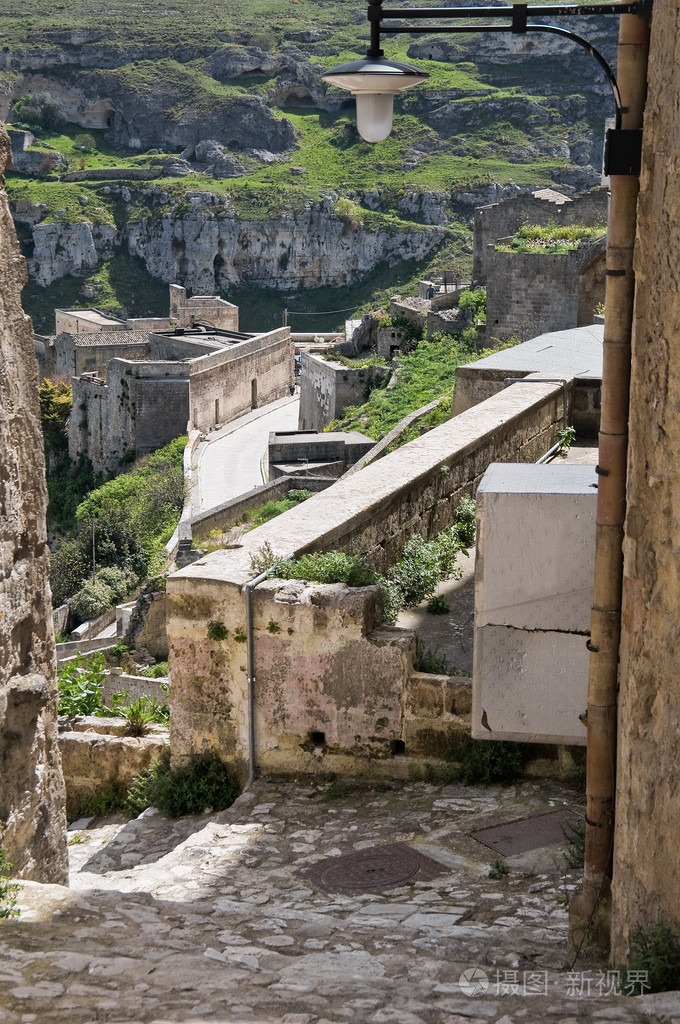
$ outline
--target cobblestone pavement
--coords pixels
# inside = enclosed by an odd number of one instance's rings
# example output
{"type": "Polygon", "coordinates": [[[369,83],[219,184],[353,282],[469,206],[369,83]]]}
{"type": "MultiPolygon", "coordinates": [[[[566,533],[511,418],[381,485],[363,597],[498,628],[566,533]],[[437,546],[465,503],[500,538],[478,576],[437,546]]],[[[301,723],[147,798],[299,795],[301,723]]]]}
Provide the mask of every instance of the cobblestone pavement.
{"type": "MultiPolygon", "coordinates": [[[[520,787],[478,789],[409,782],[349,787],[333,800],[324,785],[258,782],[227,811],[170,822],[151,809],[132,822],[110,822],[71,832],[72,889],[27,882],[21,894],[21,918],[0,923],[0,1021],[81,1024],[94,1021],[265,1024],[490,1024],[605,1022],[640,1024],[680,1022],[679,993],[631,998],[606,992],[616,986],[602,964],[568,961],[566,899],[579,882],[556,846],[506,858],[507,875],[499,871],[496,853],[469,836],[475,829],[574,805],[574,793],[551,782],[531,781],[520,787]],[[439,873],[413,876],[404,884],[353,895],[326,892],[316,883],[322,861],[397,843],[438,862],[439,873]],[[473,970],[470,982],[458,983],[462,972],[473,970]]],[[[378,870],[380,850],[368,855],[378,870]]]]}

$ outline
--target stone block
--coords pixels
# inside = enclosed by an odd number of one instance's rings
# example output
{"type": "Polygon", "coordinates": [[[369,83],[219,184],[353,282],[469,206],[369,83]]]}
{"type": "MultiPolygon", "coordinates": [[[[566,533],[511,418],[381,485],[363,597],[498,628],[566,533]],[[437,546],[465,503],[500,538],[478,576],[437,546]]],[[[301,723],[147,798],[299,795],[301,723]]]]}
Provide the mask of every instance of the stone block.
{"type": "Polygon", "coordinates": [[[579,720],[587,705],[588,654],[584,636],[555,631],[525,630],[502,625],[483,625],[475,630],[475,660],[472,717],[472,737],[478,739],[498,739],[545,743],[586,745],[586,729],[579,720]]]}
{"type": "Polygon", "coordinates": [[[527,629],[589,632],[592,597],[597,490],[595,469],[591,466],[564,465],[495,464],[490,466],[481,483],[477,494],[479,527],[476,590],[476,626],[495,624],[527,629]]]}

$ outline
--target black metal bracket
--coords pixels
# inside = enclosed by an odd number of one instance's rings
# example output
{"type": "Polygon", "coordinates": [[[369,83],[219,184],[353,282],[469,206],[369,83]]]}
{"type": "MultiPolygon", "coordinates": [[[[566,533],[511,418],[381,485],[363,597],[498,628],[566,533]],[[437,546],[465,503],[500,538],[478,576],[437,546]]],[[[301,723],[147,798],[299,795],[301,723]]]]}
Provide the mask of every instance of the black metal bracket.
{"type": "Polygon", "coordinates": [[[592,644],[590,639],[589,638],[586,642],[586,647],[590,653],[597,653],[599,652],[599,648],[593,645],[592,644]]]}
{"type": "Polygon", "coordinates": [[[605,138],[604,161],[604,172],[606,176],[613,175],[639,175],[641,167],[642,139],[642,129],[623,129],[619,127],[613,129],[608,129],[605,138]]]}
{"type": "Polygon", "coordinates": [[[596,465],[595,470],[596,474],[605,477],[609,476],[610,471],[602,468],[598,465],[596,465]]]}

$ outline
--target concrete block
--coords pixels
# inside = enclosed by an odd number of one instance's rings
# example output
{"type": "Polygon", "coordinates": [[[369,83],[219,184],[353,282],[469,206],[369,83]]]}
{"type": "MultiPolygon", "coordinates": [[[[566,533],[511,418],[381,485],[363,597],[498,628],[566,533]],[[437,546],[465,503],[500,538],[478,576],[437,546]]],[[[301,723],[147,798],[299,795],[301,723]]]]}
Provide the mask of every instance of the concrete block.
{"type": "Polygon", "coordinates": [[[597,490],[595,469],[591,466],[564,465],[492,464],[484,475],[477,493],[479,525],[476,588],[476,625],[497,624],[532,630],[537,629],[589,633],[592,597],[597,490]]]}
{"type": "Polygon", "coordinates": [[[584,636],[552,631],[529,631],[501,625],[485,625],[475,630],[475,660],[472,717],[472,736],[477,739],[498,739],[545,743],[586,745],[586,729],[579,720],[587,705],[588,654],[584,636]],[[482,725],[483,717],[488,727],[482,725]]]}

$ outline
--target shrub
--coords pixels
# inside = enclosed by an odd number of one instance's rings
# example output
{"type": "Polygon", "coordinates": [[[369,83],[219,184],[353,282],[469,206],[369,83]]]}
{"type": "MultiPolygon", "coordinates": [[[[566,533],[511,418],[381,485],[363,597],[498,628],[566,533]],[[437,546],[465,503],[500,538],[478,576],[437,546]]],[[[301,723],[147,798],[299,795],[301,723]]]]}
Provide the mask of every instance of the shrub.
{"type": "Polygon", "coordinates": [[[50,582],[53,603],[56,608],[62,604],[81,587],[91,570],[91,554],[89,559],[81,544],[76,540],[65,540],[51,556],[50,561],[50,582]]]}
{"type": "Polygon", "coordinates": [[[438,654],[438,647],[433,650],[425,646],[424,642],[420,637],[417,641],[417,667],[418,671],[439,675],[453,676],[462,674],[459,669],[453,667],[445,656],[438,654]]]}
{"type": "Polygon", "coordinates": [[[114,596],[113,591],[103,582],[95,579],[95,582],[89,581],[83,585],[79,591],[73,596],[70,603],[71,611],[81,622],[97,618],[113,604],[114,596]]]}
{"type": "Polygon", "coordinates": [[[239,794],[239,784],[230,777],[227,766],[212,752],[203,753],[191,759],[187,764],[175,769],[170,768],[170,751],[167,747],[158,759],[147,769],[134,778],[125,803],[125,808],[130,816],[136,816],[149,806],[154,806],[169,817],[176,818],[186,814],[200,813],[210,806],[214,811],[222,810],[231,805],[239,794]]]}
{"type": "Polygon", "coordinates": [[[163,678],[167,677],[169,673],[167,661],[161,661],[142,670],[140,674],[145,677],[152,678],[163,678]]]}
{"type": "Polygon", "coordinates": [[[74,137],[73,142],[74,147],[83,151],[93,151],[97,149],[96,139],[90,133],[79,133],[74,137]]]}
{"type": "Polygon", "coordinates": [[[471,740],[460,761],[461,779],[464,785],[488,785],[494,782],[509,783],[520,775],[524,766],[531,755],[531,745],[501,741],[471,740]]]}
{"type": "Polygon", "coordinates": [[[476,522],[475,503],[472,498],[463,496],[460,500],[455,511],[456,518],[455,527],[457,535],[461,543],[466,546],[473,544],[476,532],[476,522]]]}
{"type": "Polygon", "coordinates": [[[105,788],[85,798],[73,809],[69,808],[69,813],[74,817],[101,817],[111,815],[124,809],[127,794],[127,790],[123,782],[118,779],[112,779],[105,788]]]}
{"type": "Polygon", "coordinates": [[[448,603],[442,595],[438,595],[430,599],[428,603],[427,609],[430,614],[438,615],[447,614],[449,613],[451,609],[448,603]]]}
{"type": "Polygon", "coordinates": [[[426,542],[420,535],[413,535],[404,547],[402,557],[389,573],[389,577],[402,593],[402,606],[412,607],[433,595],[441,578],[441,564],[438,546],[435,541],[426,542]]]}
{"type": "Polygon", "coordinates": [[[130,570],[124,570],[113,566],[101,568],[96,574],[95,581],[102,583],[110,589],[113,595],[113,601],[116,602],[122,601],[133,588],[137,582],[136,574],[130,570]]]}
{"type": "Polygon", "coordinates": [[[646,929],[639,925],[633,932],[631,938],[629,961],[622,973],[622,986],[633,994],[638,994],[640,982],[633,982],[633,972],[647,972],[644,988],[652,992],[672,991],[680,988],[680,938],[665,921],[661,920],[646,929]]]}
{"type": "Polygon", "coordinates": [[[58,102],[54,100],[48,92],[37,92],[33,94],[28,93],[16,101],[12,109],[12,116],[14,121],[22,122],[34,127],[42,127],[50,130],[54,130],[60,127],[66,122],[58,102]]]}
{"type": "Polygon", "coordinates": [[[72,659],[58,667],[57,678],[59,700],[58,705],[58,714],[68,716],[101,714],[106,712],[102,705],[102,688],[105,676],[105,664],[103,655],[96,653],[86,658],[79,654],[72,659]]]}
{"type": "Polygon", "coordinates": [[[166,704],[159,705],[156,699],[143,695],[120,710],[127,722],[127,734],[131,736],[144,736],[148,731],[148,726],[155,723],[162,724],[167,724],[170,715],[166,704]]]}
{"type": "Polygon", "coordinates": [[[4,849],[0,845],[0,919],[6,919],[19,916],[20,912],[16,907],[17,895],[19,891],[19,884],[9,881],[13,865],[7,859],[4,849]]]}

